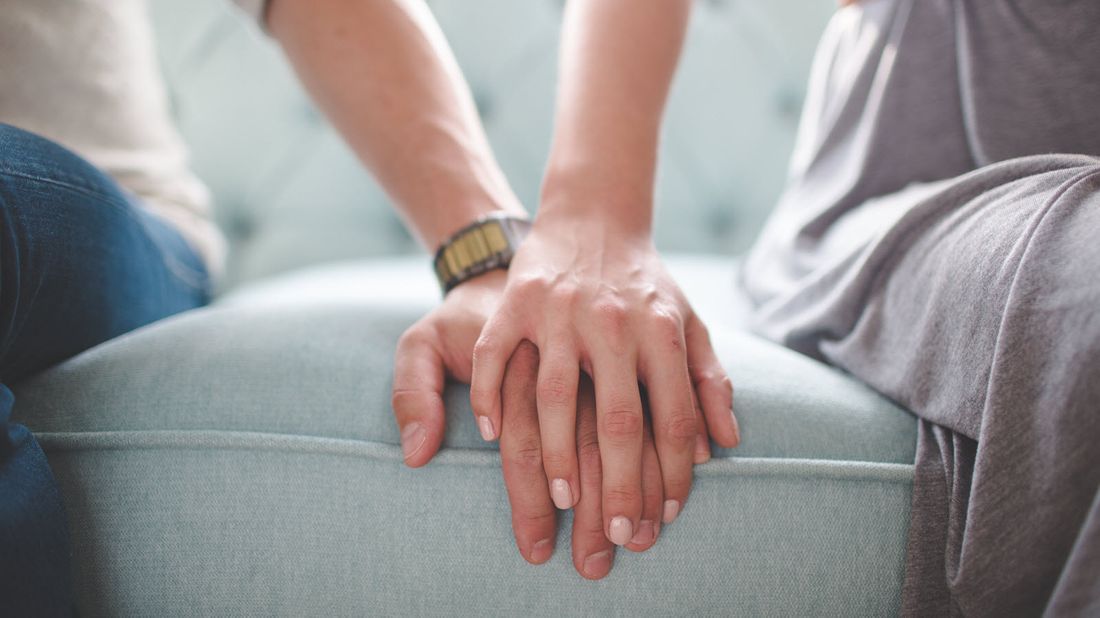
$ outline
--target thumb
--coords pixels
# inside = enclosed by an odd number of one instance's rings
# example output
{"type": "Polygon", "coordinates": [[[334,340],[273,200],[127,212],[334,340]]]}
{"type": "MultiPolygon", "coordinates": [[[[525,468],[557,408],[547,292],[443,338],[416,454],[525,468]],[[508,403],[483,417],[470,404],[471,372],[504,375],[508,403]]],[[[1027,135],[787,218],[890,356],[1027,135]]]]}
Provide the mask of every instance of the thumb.
{"type": "Polygon", "coordinates": [[[406,465],[416,468],[425,465],[439,449],[444,434],[445,414],[442,394],[445,381],[443,360],[438,350],[436,339],[431,329],[422,328],[418,323],[406,331],[399,341],[395,357],[395,370],[391,403],[400,432],[402,449],[406,465]]]}

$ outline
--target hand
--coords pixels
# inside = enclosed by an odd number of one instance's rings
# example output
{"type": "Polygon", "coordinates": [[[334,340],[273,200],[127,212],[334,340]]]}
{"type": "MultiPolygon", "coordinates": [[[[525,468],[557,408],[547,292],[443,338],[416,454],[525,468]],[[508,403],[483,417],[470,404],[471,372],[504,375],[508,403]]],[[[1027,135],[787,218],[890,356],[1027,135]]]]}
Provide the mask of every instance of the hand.
{"type": "MultiPolygon", "coordinates": [[[[545,563],[552,556],[556,531],[556,511],[548,493],[544,470],[535,397],[539,363],[538,352],[531,343],[525,341],[520,344],[507,366],[501,394],[506,411],[503,417],[500,444],[504,478],[511,504],[513,528],[519,550],[525,559],[534,564],[545,563]]],[[[609,573],[614,559],[614,546],[605,536],[601,510],[601,458],[597,435],[596,408],[592,383],[582,376],[578,386],[576,452],[579,458],[580,498],[574,509],[572,551],[574,568],[587,579],[601,579],[609,573]]],[[[661,527],[662,505],[661,473],[650,424],[646,421],[643,432],[642,479],[643,506],[640,527],[626,547],[633,551],[644,551],[655,543],[661,527]]]]}
{"type": "Polygon", "coordinates": [[[481,330],[502,296],[506,277],[506,271],[494,270],[463,283],[448,293],[441,304],[412,326],[402,336],[396,349],[392,404],[399,428],[405,463],[411,467],[418,467],[427,463],[438,450],[444,435],[445,415],[442,393],[447,376],[464,383],[470,382],[472,349],[481,330]]]}
{"type": "Polygon", "coordinates": [[[579,371],[593,377],[597,414],[597,430],[602,458],[601,507],[605,537],[620,546],[629,543],[639,529],[643,509],[642,480],[644,420],[639,382],[643,383],[651,408],[664,497],[663,520],[668,524],[680,513],[690,491],[693,459],[707,456],[706,438],[699,436],[704,416],[710,433],[721,446],[734,447],[740,439],[732,411],[732,386],[711,347],[707,331],[661,263],[648,235],[614,227],[596,216],[577,212],[564,217],[558,208],[557,217],[540,217],[513,260],[502,300],[486,324],[473,351],[471,404],[485,439],[494,439],[502,423],[501,387],[507,362],[523,339],[534,342],[540,354],[536,393],[542,457],[552,499],[558,508],[574,507],[584,494],[578,467],[576,428],[579,371]]]}

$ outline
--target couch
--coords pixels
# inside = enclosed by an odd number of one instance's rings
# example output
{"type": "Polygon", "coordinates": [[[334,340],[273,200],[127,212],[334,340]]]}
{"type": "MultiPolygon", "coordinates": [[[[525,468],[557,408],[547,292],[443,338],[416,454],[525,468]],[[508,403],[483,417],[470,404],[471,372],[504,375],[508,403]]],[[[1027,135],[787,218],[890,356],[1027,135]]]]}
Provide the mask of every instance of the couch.
{"type": "MultiPolygon", "coordinates": [[[[884,615],[898,612],[916,435],[915,417],[842,373],[747,333],[732,290],[737,253],[745,250],[780,190],[810,56],[832,5],[785,0],[701,1],[669,112],[658,193],[657,240],[687,295],[710,327],[720,357],[733,379],[744,444],[696,468],[696,483],[684,512],[646,553],[619,552],[609,577],[587,582],[573,571],[569,548],[570,513],[561,514],[556,554],[545,566],[528,565],[515,548],[497,451],[476,435],[463,385],[449,385],[446,448],[423,470],[404,468],[389,402],[393,352],[399,333],[439,300],[424,254],[419,254],[377,188],[300,92],[272,44],[222,1],[150,2],[175,114],[192,151],[196,169],[212,187],[231,246],[230,267],[212,306],[164,320],[91,349],[17,386],[14,418],[37,433],[60,483],[70,521],[79,612],[86,615],[668,615],[884,615]]],[[[431,3],[460,58],[501,163],[523,199],[533,208],[549,135],[559,1],[439,0],[431,3]]]]}

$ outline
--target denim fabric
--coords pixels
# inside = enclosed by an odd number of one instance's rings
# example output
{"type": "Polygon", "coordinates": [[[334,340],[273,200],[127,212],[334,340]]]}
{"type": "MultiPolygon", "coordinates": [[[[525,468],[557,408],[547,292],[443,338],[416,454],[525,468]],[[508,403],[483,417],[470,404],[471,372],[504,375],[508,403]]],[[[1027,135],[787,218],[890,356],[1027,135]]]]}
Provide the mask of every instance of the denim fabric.
{"type": "MultiPolygon", "coordinates": [[[[78,608],[89,615],[827,615],[882,616],[898,613],[916,431],[916,419],[842,373],[766,341],[710,321],[717,353],[736,384],[735,402],[745,444],[697,468],[694,490],[682,514],[647,553],[618,552],[611,576],[597,583],[580,579],[570,562],[570,514],[560,517],[556,553],[547,565],[529,566],[516,552],[496,445],[481,440],[472,421],[466,387],[448,389],[446,447],[426,468],[404,467],[389,398],[395,340],[438,294],[424,259],[362,261],[268,281],[205,308],[160,322],[100,345],[20,385],[18,419],[37,432],[56,472],[72,523],[78,608]]],[[[672,271],[699,312],[710,314],[720,278],[733,265],[698,259],[672,271]]]]}
{"type": "Polygon", "coordinates": [[[195,254],[174,229],[142,210],[113,181],[73,153],[45,139],[7,125],[0,125],[0,603],[14,615],[68,614],[71,607],[69,549],[65,515],[51,470],[34,436],[23,426],[10,421],[15,398],[8,386],[103,341],[166,316],[203,304],[207,297],[207,274],[195,254]]]}

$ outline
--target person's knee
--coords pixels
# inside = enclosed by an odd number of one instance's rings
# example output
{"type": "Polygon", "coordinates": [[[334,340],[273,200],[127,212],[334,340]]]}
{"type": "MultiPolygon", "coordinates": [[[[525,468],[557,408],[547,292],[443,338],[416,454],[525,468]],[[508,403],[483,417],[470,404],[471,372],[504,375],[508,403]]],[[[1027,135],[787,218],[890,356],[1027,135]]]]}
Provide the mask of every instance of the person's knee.
{"type": "Polygon", "coordinates": [[[33,195],[47,195],[51,189],[67,188],[100,194],[109,193],[103,189],[110,184],[105,175],[88,162],[67,148],[45,137],[11,125],[0,123],[0,181],[7,187],[6,198],[0,202],[0,207],[15,208],[23,205],[21,198],[28,194],[27,188],[34,187],[33,195]]]}

